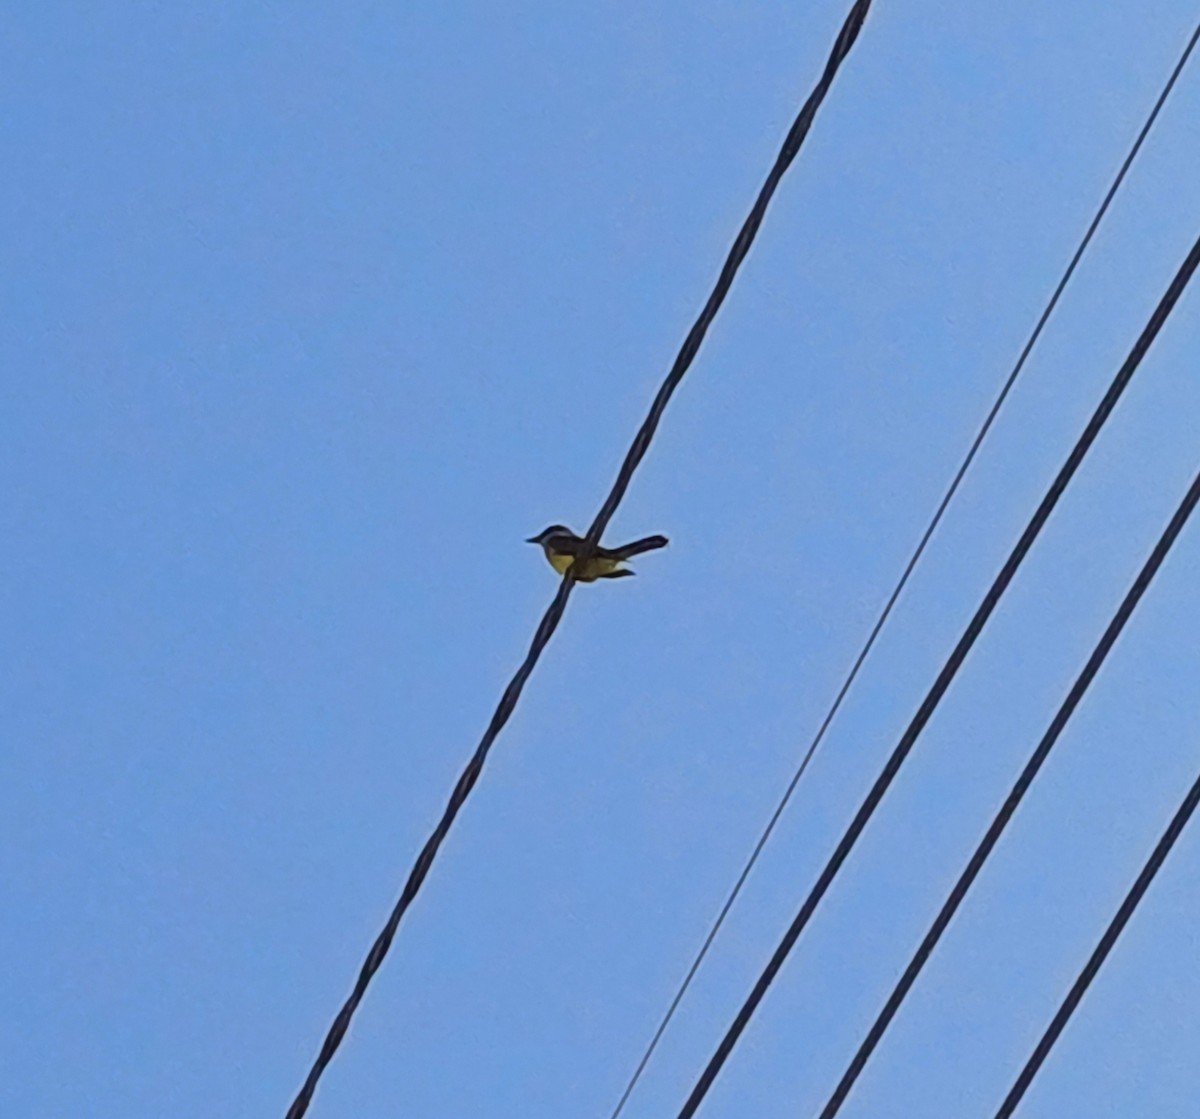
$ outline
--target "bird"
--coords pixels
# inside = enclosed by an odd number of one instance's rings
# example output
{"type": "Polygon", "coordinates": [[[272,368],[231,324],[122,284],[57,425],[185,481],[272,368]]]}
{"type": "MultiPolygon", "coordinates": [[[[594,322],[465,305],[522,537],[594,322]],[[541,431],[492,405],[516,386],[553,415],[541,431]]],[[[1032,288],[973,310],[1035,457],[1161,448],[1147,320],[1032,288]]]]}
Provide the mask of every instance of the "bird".
{"type": "MultiPolygon", "coordinates": [[[[617,548],[611,549],[597,545],[584,570],[576,574],[576,582],[592,582],[598,579],[632,576],[636,573],[624,566],[625,562],[634,556],[667,546],[669,540],[663,535],[653,535],[632,542],[617,548]]],[[[573,565],[585,541],[567,527],[555,523],[525,542],[541,546],[550,565],[560,574],[565,574],[573,565]]]]}

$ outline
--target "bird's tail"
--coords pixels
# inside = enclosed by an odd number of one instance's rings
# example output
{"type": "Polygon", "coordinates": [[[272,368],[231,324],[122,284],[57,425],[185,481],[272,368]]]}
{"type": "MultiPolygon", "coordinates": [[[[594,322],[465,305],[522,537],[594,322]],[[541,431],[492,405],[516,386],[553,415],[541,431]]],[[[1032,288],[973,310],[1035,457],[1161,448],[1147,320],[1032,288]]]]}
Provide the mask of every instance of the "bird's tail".
{"type": "Polygon", "coordinates": [[[627,544],[613,550],[620,560],[626,560],[640,554],[665,547],[669,541],[664,535],[653,535],[627,544]]]}

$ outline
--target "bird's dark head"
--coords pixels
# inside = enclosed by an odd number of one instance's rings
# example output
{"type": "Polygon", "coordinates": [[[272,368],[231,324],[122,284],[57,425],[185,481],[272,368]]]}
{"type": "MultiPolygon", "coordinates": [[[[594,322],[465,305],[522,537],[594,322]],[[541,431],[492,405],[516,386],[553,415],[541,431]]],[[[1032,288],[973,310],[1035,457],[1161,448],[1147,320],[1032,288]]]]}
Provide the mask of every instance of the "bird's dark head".
{"type": "Polygon", "coordinates": [[[547,527],[542,532],[535,536],[527,539],[528,543],[543,545],[549,540],[554,537],[564,535],[570,537],[574,535],[571,530],[562,525],[556,524],[547,527]]]}

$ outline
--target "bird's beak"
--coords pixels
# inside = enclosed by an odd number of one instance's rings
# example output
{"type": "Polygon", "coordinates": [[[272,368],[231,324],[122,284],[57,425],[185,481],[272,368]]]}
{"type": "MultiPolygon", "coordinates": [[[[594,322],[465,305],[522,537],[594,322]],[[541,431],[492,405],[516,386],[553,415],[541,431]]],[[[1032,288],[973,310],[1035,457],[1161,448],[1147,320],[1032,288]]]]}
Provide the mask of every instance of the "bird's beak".
{"type": "Polygon", "coordinates": [[[538,537],[534,537],[532,538],[527,538],[525,542],[533,544],[541,543],[538,537]]]}

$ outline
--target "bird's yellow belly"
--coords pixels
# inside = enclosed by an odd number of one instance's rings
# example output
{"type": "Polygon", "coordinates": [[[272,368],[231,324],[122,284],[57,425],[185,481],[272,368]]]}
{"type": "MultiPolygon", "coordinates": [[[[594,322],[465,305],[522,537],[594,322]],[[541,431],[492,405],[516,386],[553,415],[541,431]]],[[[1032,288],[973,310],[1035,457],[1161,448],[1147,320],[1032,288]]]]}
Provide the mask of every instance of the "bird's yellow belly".
{"type": "MultiPolygon", "coordinates": [[[[617,560],[598,557],[593,557],[588,563],[585,571],[576,577],[578,581],[587,582],[609,575],[621,565],[621,561],[617,560]]],[[[564,574],[573,565],[575,557],[561,553],[554,553],[547,556],[549,562],[557,573],[564,574]]]]}

